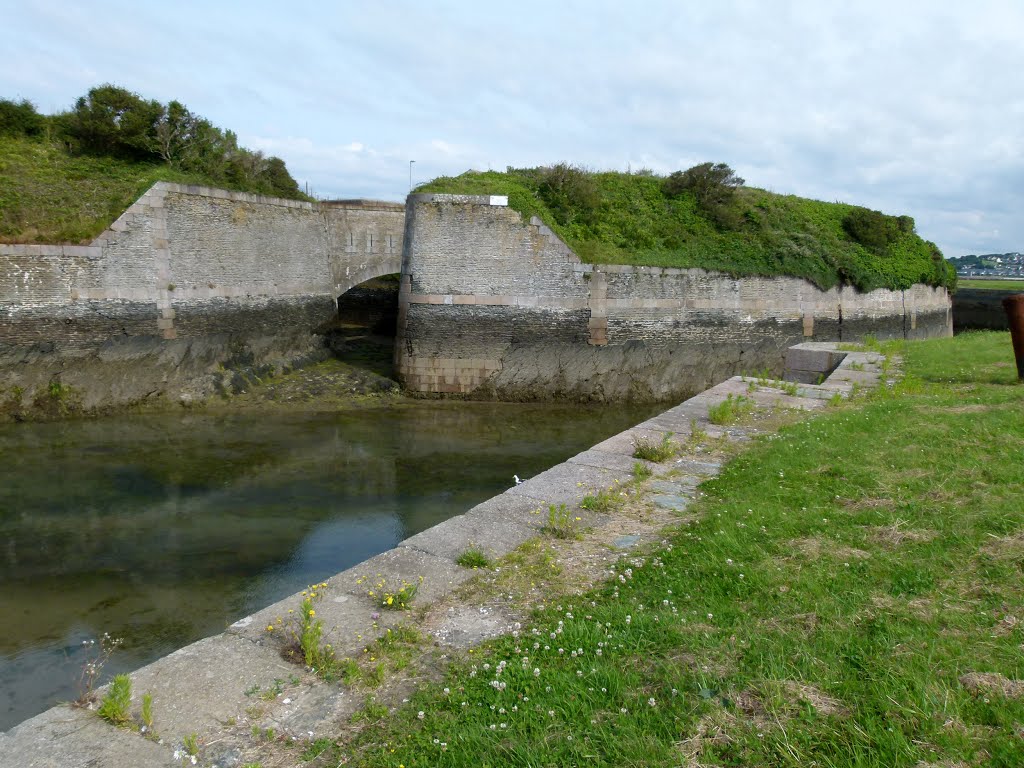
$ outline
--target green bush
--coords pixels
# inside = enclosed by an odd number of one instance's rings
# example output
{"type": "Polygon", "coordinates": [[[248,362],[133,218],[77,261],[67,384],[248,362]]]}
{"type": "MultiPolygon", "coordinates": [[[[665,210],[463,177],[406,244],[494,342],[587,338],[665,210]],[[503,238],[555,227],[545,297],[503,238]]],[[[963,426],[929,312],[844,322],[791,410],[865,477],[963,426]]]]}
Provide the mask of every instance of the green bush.
{"type": "Polygon", "coordinates": [[[39,114],[31,102],[23,99],[19,102],[6,99],[0,99],[0,136],[20,136],[35,137],[44,133],[46,121],[45,117],[39,114]]]}
{"type": "Polygon", "coordinates": [[[734,206],[736,189],[745,183],[727,164],[706,162],[693,167],[685,171],[676,171],[666,178],[661,188],[667,197],[678,197],[684,194],[692,195],[696,202],[698,209],[711,221],[724,230],[735,229],[740,225],[741,215],[734,206]]]}
{"type": "Polygon", "coordinates": [[[874,210],[854,206],[843,219],[842,224],[843,228],[855,242],[882,253],[903,234],[914,233],[914,220],[907,216],[893,217],[874,210]]]}
{"type": "Polygon", "coordinates": [[[540,169],[538,187],[538,193],[559,224],[564,226],[572,224],[577,219],[584,222],[592,222],[601,199],[600,192],[592,174],[578,166],[561,163],[550,167],[540,169]]]}

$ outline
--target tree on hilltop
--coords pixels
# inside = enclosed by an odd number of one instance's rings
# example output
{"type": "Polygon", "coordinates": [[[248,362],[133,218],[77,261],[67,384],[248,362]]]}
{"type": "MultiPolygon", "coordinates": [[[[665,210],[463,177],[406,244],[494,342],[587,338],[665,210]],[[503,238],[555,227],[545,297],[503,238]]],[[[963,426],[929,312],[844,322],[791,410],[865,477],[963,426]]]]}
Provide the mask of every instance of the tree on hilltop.
{"type": "Polygon", "coordinates": [[[684,171],[675,171],[666,178],[662,186],[663,193],[668,197],[677,197],[686,194],[694,196],[698,209],[714,223],[723,229],[733,229],[738,225],[739,217],[732,204],[735,198],[736,189],[742,186],[745,180],[737,175],[727,164],[706,162],[692,167],[684,171]]]}

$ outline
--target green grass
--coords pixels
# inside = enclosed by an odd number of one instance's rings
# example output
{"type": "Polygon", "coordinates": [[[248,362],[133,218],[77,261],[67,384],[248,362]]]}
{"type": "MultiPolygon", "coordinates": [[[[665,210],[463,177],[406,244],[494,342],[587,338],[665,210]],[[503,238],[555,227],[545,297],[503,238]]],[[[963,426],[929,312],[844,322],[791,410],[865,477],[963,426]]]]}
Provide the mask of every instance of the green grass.
{"type": "Polygon", "coordinates": [[[470,547],[461,553],[456,559],[456,564],[462,567],[471,569],[488,568],[491,566],[491,560],[483,551],[476,547],[470,547]]]}
{"type": "Polygon", "coordinates": [[[753,400],[742,395],[734,396],[730,393],[725,400],[709,408],[709,421],[716,425],[728,425],[736,422],[752,412],[754,408],[753,400]]]}
{"type": "Polygon", "coordinates": [[[441,177],[417,188],[417,192],[509,195],[509,204],[527,219],[535,214],[552,227],[585,262],[713,269],[737,276],[800,276],[825,289],[844,282],[865,291],[881,287],[902,289],[916,283],[955,286],[956,274],[932,245],[913,233],[903,233],[882,252],[871,250],[851,240],[841,223],[854,206],[777,194],[754,188],[740,188],[735,201],[738,228],[723,232],[700,213],[691,195],[668,199],[661,191],[662,177],[606,171],[590,174],[597,191],[595,208],[586,209],[562,203],[554,210],[543,200],[540,169],[510,169],[506,172],[467,172],[459,177],[441,177]]]}
{"type": "Polygon", "coordinates": [[[656,553],[623,556],[608,584],[586,595],[554,599],[514,636],[493,640],[450,668],[446,680],[422,687],[379,728],[364,730],[352,746],[353,764],[376,766],[533,766],[562,765],[880,766],[955,765],[1019,766],[1024,763],[1024,698],[1009,698],[984,684],[1024,680],[1024,429],[1024,387],[1017,384],[1008,334],[988,333],[906,344],[903,382],[760,438],[703,488],[705,496],[689,511],[697,520],[673,533],[656,553]]]}
{"type": "Polygon", "coordinates": [[[1024,280],[1014,279],[977,279],[965,277],[959,277],[958,282],[959,288],[970,289],[979,289],[1009,291],[1024,291],[1024,280]]]}
{"type": "Polygon", "coordinates": [[[0,136],[0,243],[88,243],[103,231],[155,182],[162,181],[224,188],[224,184],[196,174],[182,172],[164,164],[131,161],[112,157],[70,154],[58,143],[42,140],[0,136]]]}

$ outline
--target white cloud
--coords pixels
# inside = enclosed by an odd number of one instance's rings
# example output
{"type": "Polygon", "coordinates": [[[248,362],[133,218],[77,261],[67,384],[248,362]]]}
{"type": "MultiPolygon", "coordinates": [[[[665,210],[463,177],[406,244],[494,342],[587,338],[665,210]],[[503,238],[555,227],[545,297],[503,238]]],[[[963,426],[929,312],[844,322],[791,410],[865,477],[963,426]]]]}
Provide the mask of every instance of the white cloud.
{"type": "Polygon", "coordinates": [[[455,2],[320,5],[252,0],[245,4],[180,0],[172,6],[99,0],[86,9],[50,0],[28,3],[0,0],[7,54],[0,63],[0,95],[28,97],[47,110],[66,108],[91,85],[112,81],[162,101],[177,98],[216,123],[238,132],[244,144],[285,158],[294,175],[325,195],[401,199],[408,188],[409,160],[415,160],[414,181],[465,170],[569,161],[593,167],[648,167],[662,173],[708,160],[729,162],[751,185],[914,215],[920,232],[952,255],[973,250],[1024,250],[1024,162],[1018,128],[1024,118],[1024,45],[1024,5],[1012,0],[978,0],[970,4],[819,0],[697,3],[649,2],[630,8],[609,0],[481,6],[455,2]]]}

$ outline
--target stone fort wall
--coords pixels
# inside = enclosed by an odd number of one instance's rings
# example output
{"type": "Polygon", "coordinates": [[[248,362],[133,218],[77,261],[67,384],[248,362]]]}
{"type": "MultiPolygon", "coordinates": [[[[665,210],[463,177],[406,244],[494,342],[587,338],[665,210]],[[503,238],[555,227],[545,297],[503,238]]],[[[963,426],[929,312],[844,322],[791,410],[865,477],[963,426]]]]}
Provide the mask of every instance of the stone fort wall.
{"type": "Polygon", "coordinates": [[[919,285],[905,291],[877,290],[864,295],[847,286],[824,291],[798,278],[734,278],[702,270],[585,264],[538,219],[526,224],[502,196],[410,195],[406,212],[406,246],[401,279],[396,368],[405,386],[412,391],[519,400],[562,398],[581,400],[661,400],[686,396],[739,373],[767,370],[781,374],[785,349],[803,341],[855,341],[870,333],[880,338],[921,338],[951,334],[950,299],[945,289],[919,285]]]}
{"type": "Polygon", "coordinates": [[[364,279],[399,271],[404,227],[404,205],[371,201],[303,202],[158,182],[89,246],[0,245],[0,398],[17,387],[27,399],[56,380],[81,392],[87,406],[118,404],[159,396],[205,396],[218,387],[217,373],[226,365],[279,366],[317,354],[316,328],[334,318],[337,297],[364,279]]]}

